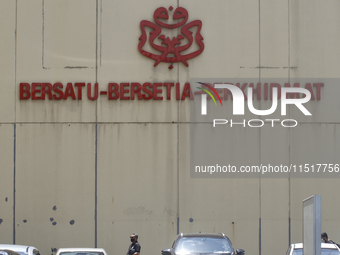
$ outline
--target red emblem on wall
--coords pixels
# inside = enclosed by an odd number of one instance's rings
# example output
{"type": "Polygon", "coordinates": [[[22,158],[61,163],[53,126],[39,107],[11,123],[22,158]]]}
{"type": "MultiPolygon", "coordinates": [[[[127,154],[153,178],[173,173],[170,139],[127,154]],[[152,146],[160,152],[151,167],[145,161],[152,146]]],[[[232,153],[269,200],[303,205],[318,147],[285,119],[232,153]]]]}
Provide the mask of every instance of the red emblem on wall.
{"type": "Polygon", "coordinates": [[[172,63],[182,62],[184,65],[188,66],[187,60],[195,57],[202,53],[204,49],[203,37],[200,33],[202,26],[202,22],[199,20],[195,20],[187,24],[186,23],[188,19],[188,13],[185,8],[179,7],[173,11],[173,7],[169,6],[169,11],[163,7],[156,9],[154,13],[154,19],[155,23],[145,20],[141,21],[140,24],[142,34],[139,39],[138,49],[143,55],[156,61],[154,65],[155,67],[161,62],[171,63],[169,67],[172,70],[172,63]],[[164,34],[172,34],[177,33],[180,29],[180,34],[175,37],[168,37],[164,34]],[[172,13],[172,22],[169,18],[169,12],[172,13]]]}

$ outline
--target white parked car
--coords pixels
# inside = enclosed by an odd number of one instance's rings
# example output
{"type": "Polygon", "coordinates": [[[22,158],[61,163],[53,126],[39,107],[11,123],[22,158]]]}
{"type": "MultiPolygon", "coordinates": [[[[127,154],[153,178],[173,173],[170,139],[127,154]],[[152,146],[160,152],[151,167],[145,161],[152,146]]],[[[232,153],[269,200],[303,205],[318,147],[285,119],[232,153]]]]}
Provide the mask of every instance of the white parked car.
{"type": "Polygon", "coordinates": [[[59,248],[56,254],[57,255],[107,255],[106,251],[102,248],[59,248]]]}
{"type": "Polygon", "coordinates": [[[20,254],[21,255],[41,255],[41,254],[38,249],[32,246],[22,245],[4,244],[0,244],[0,251],[3,250],[9,250],[14,251],[20,254]]]}
{"type": "MultiPolygon", "coordinates": [[[[329,243],[321,243],[321,255],[340,255],[340,251],[337,245],[329,243]]],[[[296,243],[290,245],[286,253],[286,255],[303,255],[303,243],[296,243]]]]}

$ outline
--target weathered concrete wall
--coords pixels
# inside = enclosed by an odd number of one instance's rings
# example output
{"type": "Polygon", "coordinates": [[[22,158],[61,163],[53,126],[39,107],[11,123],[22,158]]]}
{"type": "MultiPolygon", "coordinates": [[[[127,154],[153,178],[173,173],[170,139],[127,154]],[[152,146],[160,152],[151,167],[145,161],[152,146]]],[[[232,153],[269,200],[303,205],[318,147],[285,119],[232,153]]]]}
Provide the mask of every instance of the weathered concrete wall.
{"type": "MultiPolygon", "coordinates": [[[[109,100],[100,96],[98,100],[88,100],[84,91],[83,100],[19,100],[19,83],[24,82],[60,82],[65,85],[69,82],[99,83],[100,90],[106,89],[108,82],[161,82],[181,83],[181,88],[194,77],[210,78],[221,77],[246,78],[339,78],[340,54],[338,43],[340,39],[339,1],[225,0],[204,1],[199,0],[166,1],[54,0],[0,0],[0,83],[0,153],[1,157],[0,242],[34,245],[45,255],[50,254],[51,248],[70,247],[104,247],[109,254],[125,254],[129,244],[129,236],[133,231],[139,234],[143,254],[155,255],[165,248],[169,248],[177,232],[223,232],[230,237],[235,247],[245,249],[247,254],[270,255],[274,251],[284,254],[290,242],[302,242],[302,200],[316,193],[322,197],[322,230],[328,232],[332,240],[340,240],[339,206],[333,196],[339,192],[338,179],[192,179],[189,174],[190,158],[190,100],[176,101],[174,89],[171,100],[109,100]],[[168,63],[161,63],[154,68],[154,62],[140,54],[137,47],[141,33],[140,20],[153,20],[153,12],[157,7],[184,6],[189,12],[189,21],[199,19],[203,21],[204,53],[189,61],[189,67],[175,62],[171,71],[168,63]]],[[[303,164],[319,152],[314,148],[325,147],[325,160],[331,160],[339,154],[339,121],[330,114],[321,116],[317,122],[304,122],[303,132],[279,134],[275,137],[276,147],[264,134],[266,130],[254,132],[259,145],[253,156],[263,160],[270,158],[282,164],[289,164],[289,158],[299,158],[303,164]]],[[[325,101],[337,100],[337,96],[328,90],[325,101]]],[[[340,163],[336,162],[313,162],[318,163],[340,163]]]]}

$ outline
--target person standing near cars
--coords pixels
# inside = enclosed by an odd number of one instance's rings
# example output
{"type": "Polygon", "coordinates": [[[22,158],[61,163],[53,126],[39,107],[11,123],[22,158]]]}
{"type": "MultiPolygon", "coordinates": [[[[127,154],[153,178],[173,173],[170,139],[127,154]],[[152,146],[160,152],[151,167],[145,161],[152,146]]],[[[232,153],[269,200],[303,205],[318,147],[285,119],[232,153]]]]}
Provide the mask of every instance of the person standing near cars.
{"type": "Polygon", "coordinates": [[[321,238],[323,243],[331,243],[337,245],[340,249],[340,245],[329,239],[328,238],[327,232],[326,234],[325,232],[321,234],[321,238]]]}
{"type": "Polygon", "coordinates": [[[134,233],[130,236],[130,239],[131,243],[128,250],[128,251],[126,255],[140,255],[141,246],[140,245],[137,240],[138,240],[138,235],[134,233]]]}
{"type": "Polygon", "coordinates": [[[327,232],[326,234],[325,232],[321,234],[321,238],[323,243],[334,243],[332,240],[328,239],[328,237],[327,232]]]}

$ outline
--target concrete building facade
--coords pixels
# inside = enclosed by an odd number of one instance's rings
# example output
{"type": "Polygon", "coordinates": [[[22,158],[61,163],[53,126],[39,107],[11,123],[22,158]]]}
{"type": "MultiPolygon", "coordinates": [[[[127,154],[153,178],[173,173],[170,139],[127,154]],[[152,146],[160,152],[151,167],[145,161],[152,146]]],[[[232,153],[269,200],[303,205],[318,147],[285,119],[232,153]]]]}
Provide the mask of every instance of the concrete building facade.
{"type": "MultiPolygon", "coordinates": [[[[75,0],[0,0],[0,65],[1,69],[0,90],[0,153],[1,157],[0,242],[33,245],[45,255],[60,247],[102,247],[110,254],[126,254],[131,233],[138,232],[143,254],[160,254],[161,250],[170,247],[178,232],[224,232],[231,240],[235,248],[242,248],[249,254],[269,255],[274,252],[284,254],[290,243],[302,242],[302,200],[317,193],[322,199],[322,230],[327,232],[330,238],[340,242],[340,207],[335,200],[340,188],[338,178],[190,178],[190,94],[183,97],[183,91],[192,78],[217,78],[294,79],[298,78],[327,79],[339,79],[340,55],[340,2],[335,0],[208,0],[149,0],[145,1],[75,0]],[[142,33],[140,24],[144,19],[154,24],[154,11],[161,6],[170,12],[170,7],[184,7],[189,12],[188,23],[200,19],[204,48],[200,54],[184,62],[157,62],[140,53],[138,47],[142,33]],[[138,98],[138,84],[134,100],[131,99],[131,83],[141,84],[141,94],[151,98],[138,98]],[[119,86],[120,93],[100,93],[109,90],[110,83],[119,86]]],[[[279,164],[289,164],[295,160],[303,164],[339,164],[340,139],[339,110],[337,87],[328,88],[322,88],[322,99],[311,106],[315,117],[312,121],[305,120],[299,123],[300,131],[295,133],[278,131],[266,137],[265,130],[256,130],[252,137],[262,142],[238,158],[250,164],[270,158],[279,164]],[[322,103],[330,102],[323,109],[322,103]]],[[[174,38],[180,33],[178,27],[169,32],[174,38]]],[[[235,139],[247,137],[241,132],[235,139]]],[[[152,51],[151,46],[146,46],[146,51],[152,51]]]]}

